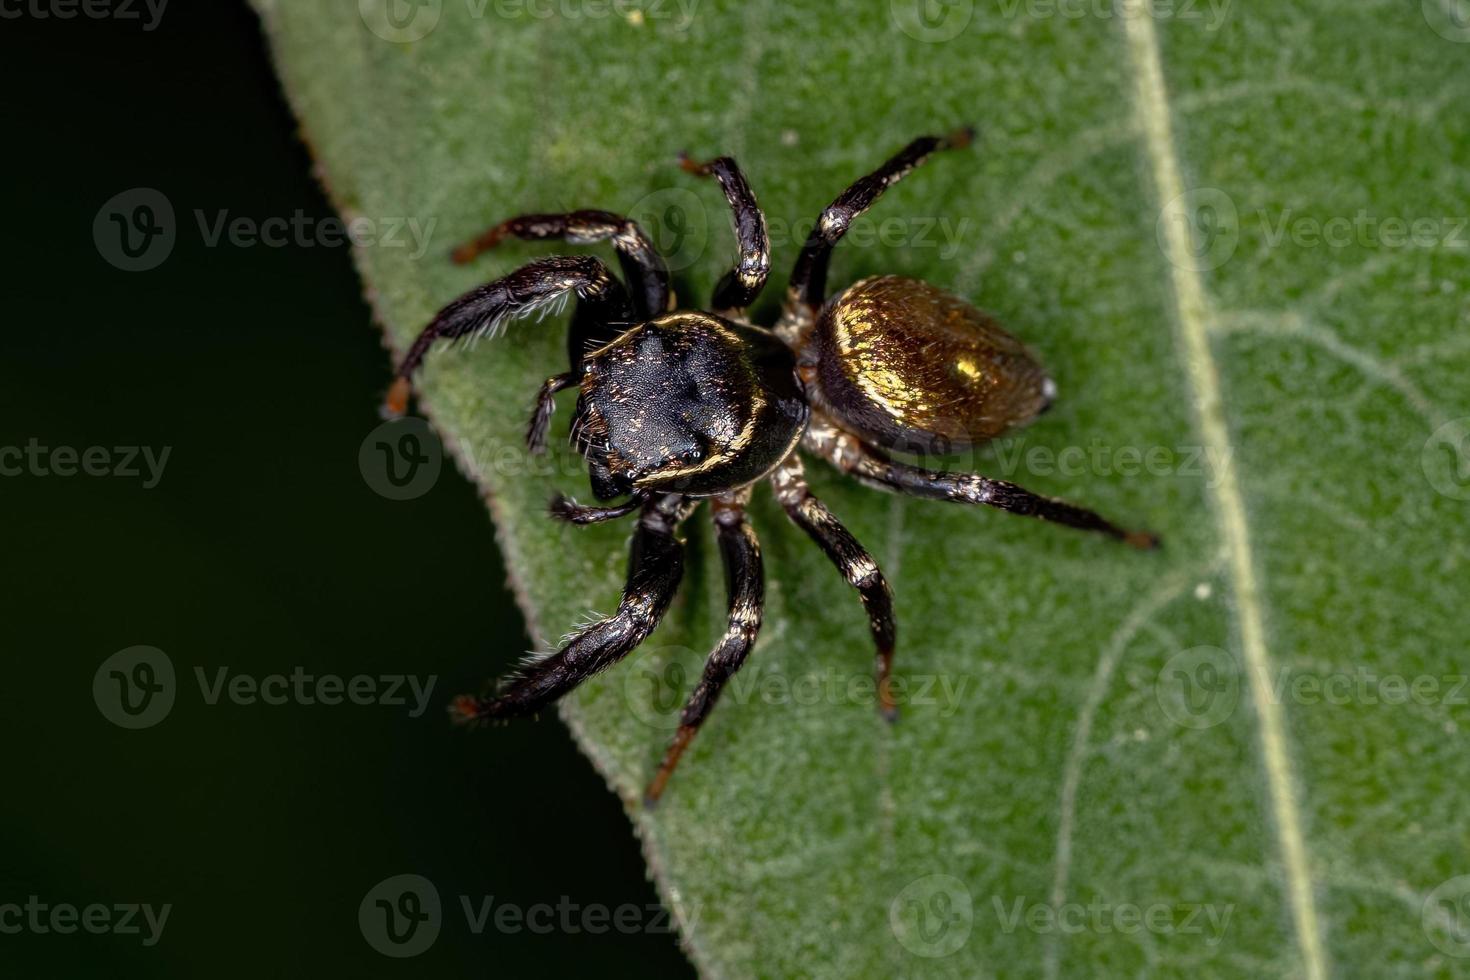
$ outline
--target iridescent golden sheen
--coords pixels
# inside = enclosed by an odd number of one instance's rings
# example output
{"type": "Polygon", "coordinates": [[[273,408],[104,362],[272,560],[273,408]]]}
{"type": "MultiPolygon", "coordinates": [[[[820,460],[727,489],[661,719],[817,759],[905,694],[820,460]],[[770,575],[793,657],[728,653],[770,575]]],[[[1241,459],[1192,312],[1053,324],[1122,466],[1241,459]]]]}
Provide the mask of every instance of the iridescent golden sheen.
{"type": "Polygon", "coordinates": [[[814,329],[819,395],[823,407],[871,442],[895,449],[944,452],[987,440],[1032,420],[1049,405],[1053,386],[1032,353],[991,318],[964,301],[921,281],[894,275],[862,279],[824,309],[814,329]]]}

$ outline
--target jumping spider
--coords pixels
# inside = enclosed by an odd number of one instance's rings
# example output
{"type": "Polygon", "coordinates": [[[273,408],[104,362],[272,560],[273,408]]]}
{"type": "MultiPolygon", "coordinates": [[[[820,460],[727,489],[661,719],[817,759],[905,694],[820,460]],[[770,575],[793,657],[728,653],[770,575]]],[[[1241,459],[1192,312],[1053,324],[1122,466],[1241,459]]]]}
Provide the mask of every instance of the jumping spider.
{"type": "Polygon", "coordinates": [[[728,627],[712,653],[644,799],[653,804],[725,685],[751,650],[762,620],[763,575],[759,544],[745,513],[754,483],[769,477],[785,513],[826,553],[863,601],[874,638],[880,711],[891,721],[897,713],[889,682],[896,633],[890,590],[876,562],[808,488],[798,447],[872,487],[934,499],[986,505],[1108,535],[1142,549],[1158,544],[1151,533],[1125,531],[1091,511],[976,474],[931,471],[893,459],[884,451],[945,452],[981,443],[1035,418],[1049,406],[1055,387],[1026,347],[969,304],[919,280],[894,276],[869,277],[828,299],[825,288],[830,254],[849,227],[881,194],[937,150],[967,146],[974,132],[965,129],[946,137],[921,137],[842,193],[823,213],[797,259],[780,319],[772,330],[752,324],[743,313],[764,287],[771,266],[765,219],[742,172],[729,156],[699,164],[681,156],[683,170],[718,179],[734,215],[740,258],[713,291],[712,312],[676,308],[666,266],[639,225],[624,216],[594,210],[512,217],[454,252],[455,262],[466,262],[510,236],[585,244],[610,240],[619,257],[625,284],[594,256],[546,257],[467,293],[441,310],[408,350],[387,399],[387,414],[403,414],[412,376],[435,340],[493,331],[505,321],[575,294],[577,302],[569,333],[570,369],[542,384],[525,438],[531,453],[542,453],[557,391],[580,387],[570,438],[589,465],[592,491],[599,502],[628,498],[613,506],[583,506],[561,495],[551,501],[551,516],[583,526],[639,512],[619,611],[576,632],[559,651],[532,662],[492,697],[461,696],[451,710],[465,722],[533,713],[630,653],[652,632],[669,606],[684,569],[680,524],[709,497],[728,584],[728,627]]]}

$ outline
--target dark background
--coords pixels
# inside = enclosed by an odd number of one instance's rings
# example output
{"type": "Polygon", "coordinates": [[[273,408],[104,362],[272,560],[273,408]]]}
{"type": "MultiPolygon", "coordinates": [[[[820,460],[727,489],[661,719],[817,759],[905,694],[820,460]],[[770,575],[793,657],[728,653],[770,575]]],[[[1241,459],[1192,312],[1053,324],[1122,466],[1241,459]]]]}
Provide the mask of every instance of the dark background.
{"type": "Polygon", "coordinates": [[[357,467],[389,369],[346,247],[207,246],[195,217],[331,217],[272,71],[256,18],[242,3],[174,1],[151,32],[139,20],[37,17],[12,4],[0,24],[0,77],[4,77],[6,305],[0,392],[0,447],[149,447],[171,451],[157,487],[123,476],[0,476],[3,499],[4,790],[0,821],[0,902],[172,904],[160,943],[144,949],[141,935],[0,934],[0,972],[6,976],[525,975],[594,967],[601,975],[690,975],[673,937],[646,907],[657,900],[623,811],[555,718],[469,735],[450,729],[442,706],[516,660],[527,644],[482,503],[450,465],[425,496],[397,503],[375,493],[357,467]],[[416,720],[403,707],[205,703],[193,670],[236,673],[436,676],[431,707],[416,720]],[[357,925],[358,903],[379,880],[409,872],[429,877],[444,902],[444,926],[434,947],[415,959],[390,960],[369,947],[357,925]],[[92,678],[107,656],[139,643],[165,650],[178,673],[176,705],[159,725],[131,732],[111,724],[93,703],[92,678]],[[94,242],[93,219],[112,196],[139,186],[161,190],[177,212],[177,245],[154,271],[126,273],[107,263],[94,242]],[[458,896],[518,905],[639,906],[640,932],[470,932],[458,896]]]}

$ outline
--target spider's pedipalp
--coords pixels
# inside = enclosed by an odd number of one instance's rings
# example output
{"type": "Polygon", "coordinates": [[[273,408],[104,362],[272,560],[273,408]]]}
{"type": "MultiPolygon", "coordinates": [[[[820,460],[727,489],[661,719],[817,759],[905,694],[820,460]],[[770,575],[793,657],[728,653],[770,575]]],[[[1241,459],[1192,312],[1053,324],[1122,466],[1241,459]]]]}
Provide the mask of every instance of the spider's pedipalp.
{"type": "Polygon", "coordinates": [[[525,441],[528,452],[534,455],[539,455],[545,452],[546,437],[555,408],[555,394],[577,384],[577,376],[570,371],[547,379],[543,384],[537,395],[536,404],[526,430],[525,441]]]}
{"type": "Polygon", "coordinates": [[[728,621],[725,633],[706,661],[701,678],[683,708],[679,726],[656,773],[645,792],[645,804],[651,806],[659,799],[680,758],[713,707],[725,684],[743,664],[755,642],[762,622],[764,598],[762,558],[756,534],[746,518],[745,507],[751,493],[748,487],[714,499],[712,505],[725,572],[728,601],[728,621]]]}
{"type": "Polygon", "coordinates": [[[551,499],[547,510],[553,518],[577,525],[587,525],[604,522],[623,517],[642,506],[647,497],[641,494],[635,494],[627,501],[619,505],[608,507],[585,506],[562,494],[558,494],[551,499]]]}
{"type": "Polygon", "coordinates": [[[876,562],[867,551],[810,490],[799,458],[794,452],[776,471],[771,478],[779,501],[788,515],[823,551],[857,592],[868,614],[870,628],[876,648],[876,674],[879,709],[889,722],[897,718],[897,707],[891,691],[890,678],[896,641],[896,622],[893,611],[891,590],[876,562]]]}

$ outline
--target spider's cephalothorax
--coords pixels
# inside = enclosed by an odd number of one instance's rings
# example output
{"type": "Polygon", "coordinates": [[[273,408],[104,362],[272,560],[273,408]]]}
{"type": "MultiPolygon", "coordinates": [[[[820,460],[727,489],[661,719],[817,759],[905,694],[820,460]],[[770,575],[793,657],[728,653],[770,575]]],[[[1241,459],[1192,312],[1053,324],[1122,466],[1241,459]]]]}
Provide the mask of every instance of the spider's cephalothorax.
{"type": "Polygon", "coordinates": [[[600,260],[585,256],[543,258],[461,297],[442,309],[409,349],[388,398],[389,415],[406,410],[410,379],[436,339],[471,336],[572,294],[578,299],[569,334],[570,370],[543,383],[526,435],[529,451],[541,452],[559,390],[580,388],[571,438],[588,463],[594,496],[612,506],[583,506],[563,496],[551,501],[552,516],[582,525],[639,513],[626,585],[617,612],[576,632],[559,651],[532,662],[493,696],[458,698],[453,711],[465,722],[533,713],[628,654],[653,632],[683,576],[680,524],[708,497],[728,580],[729,623],[680,715],[680,725],[645,795],[656,801],[684,750],[753,645],[762,617],[763,577],[759,545],[744,512],[754,485],[768,477],[786,514],[829,555],[864,603],[875,643],[879,708],[890,721],[897,713],[889,682],[896,631],[889,588],[874,560],[808,488],[798,450],[803,449],[870,486],[934,499],[983,504],[1102,534],[1145,548],[1157,545],[1153,534],[1125,531],[1091,511],[976,474],[933,471],[896,460],[884,451],[945,452],[994,438],[1045,411],[1056,389],[1027,348],[969,303],[917,280],[887,275],[866,279],[828,299],[825,283],[831,252],[852,223],[890,186],[939,149],[969,145],[971,130],[945,137],[922,137],[846,190],[825,210],[799,255],[780,320],[771,330],[749,323],[743,313],[765,285],[770,263],[765,220],[742,173],[728,156],[701,164],[682,158],[685,170],[717,178],[734,213],[740,258],[715,289],[712,312],[676,310],[666,267],[637,223],[602,210],[523,216],[505,221],[455,251],[455,261],[466,262],[507,237],[610,243],[616,249],[626,285],[600,260]]]}
{"type": "Polygon", "coordinates": [[[585,355],[572,438],[590,463],[593,492],[601,501],[631,493],[674,492],[697,496],[715,495],[756,481],[774,469],[798,444],[808,417],[808,407],[796,377],[794,356],[789,348],[768,331],[706,313],[685,311],[666,315],[631,328],[610,343],[585,355]]]}

